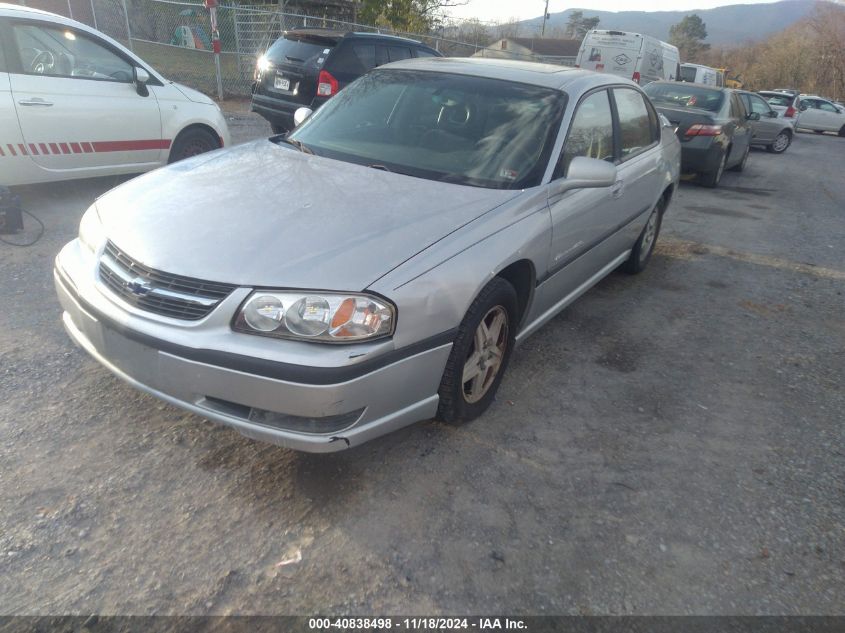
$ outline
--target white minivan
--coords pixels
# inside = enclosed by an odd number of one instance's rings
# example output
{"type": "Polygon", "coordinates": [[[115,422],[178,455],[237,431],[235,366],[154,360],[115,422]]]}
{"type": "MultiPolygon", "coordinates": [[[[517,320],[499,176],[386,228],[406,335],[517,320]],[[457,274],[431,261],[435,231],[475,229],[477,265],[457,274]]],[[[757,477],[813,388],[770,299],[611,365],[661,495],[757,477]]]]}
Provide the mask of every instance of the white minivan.
{"type": "Polygon", "coordinates": [[[576,67],[623,76],[642,85],[659,80],[677,80],[680,72],[679,52],[676,47],[651,36],[614,30],[600,30],[594,29],[587,33],[581,45],[576,61],[576,67]]]}
{"type": "Polygon", "coordinates": [[[687,63],[680,64],[680,73],[678,79],[681,81],[695,83],[717,87],[724,87],[724,73],[720,70],[699,64],[687,63]]]}

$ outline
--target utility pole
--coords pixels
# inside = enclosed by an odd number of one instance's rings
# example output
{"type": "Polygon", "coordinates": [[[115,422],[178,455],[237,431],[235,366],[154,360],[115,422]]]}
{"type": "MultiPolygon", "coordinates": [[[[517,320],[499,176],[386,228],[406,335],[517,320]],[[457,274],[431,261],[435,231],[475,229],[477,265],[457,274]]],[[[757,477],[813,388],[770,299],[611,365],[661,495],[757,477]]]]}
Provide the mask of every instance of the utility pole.
{"type": "Polygon", "coordinates": [[[548,10],[549,0],[546,0],[545,4],[545,8],[543,18],[541,33],[541,37],[544,37],[546,22],[549,16],[548,10]]]}

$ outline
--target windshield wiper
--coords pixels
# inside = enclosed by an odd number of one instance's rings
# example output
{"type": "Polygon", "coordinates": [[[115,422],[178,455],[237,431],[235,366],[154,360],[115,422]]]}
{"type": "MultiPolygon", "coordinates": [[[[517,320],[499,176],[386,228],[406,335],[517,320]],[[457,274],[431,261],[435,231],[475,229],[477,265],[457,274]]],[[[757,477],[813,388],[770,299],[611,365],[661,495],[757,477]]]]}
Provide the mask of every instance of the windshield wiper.
{"type": "Polygon", "coordinates": [[[279,140],[295,147],[300,151],[307,154],[314,155],[313,150],[300,141],[283,136],[277,140],[279,140]]]}

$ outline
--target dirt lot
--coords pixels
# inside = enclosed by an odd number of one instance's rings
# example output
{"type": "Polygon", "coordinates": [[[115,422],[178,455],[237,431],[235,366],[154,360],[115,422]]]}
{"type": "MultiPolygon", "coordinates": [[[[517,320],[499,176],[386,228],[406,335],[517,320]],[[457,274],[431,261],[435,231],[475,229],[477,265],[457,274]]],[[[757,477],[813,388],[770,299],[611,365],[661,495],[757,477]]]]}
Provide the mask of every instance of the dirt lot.
{"type": "MultiPolygon", "coordinates": [[[[754,151],[745,174],[728,174],[715,192],[684,184],[668,213],[658,253],[646,273],[635,278],[614,273],[518,349],[497,401],[485,417],[458,429],[427,421],[350,451],[318,457],[258,443],[130,389],[73,346],[61,327],[51,279],[52,259],[93,199],[117,181],[104,179],[22,189],[25,206],[46,222],[46,234],[32,249],[0,249],[0,613],[115,613],[394,614],[483,613],[562,614],[845,614],[845,388],[845,256],[845,138],[801,134],[783,157],[754,151]]],[[[242,113],[229,120],[237,141],[267,133],[266,126],[242,113]]]]}

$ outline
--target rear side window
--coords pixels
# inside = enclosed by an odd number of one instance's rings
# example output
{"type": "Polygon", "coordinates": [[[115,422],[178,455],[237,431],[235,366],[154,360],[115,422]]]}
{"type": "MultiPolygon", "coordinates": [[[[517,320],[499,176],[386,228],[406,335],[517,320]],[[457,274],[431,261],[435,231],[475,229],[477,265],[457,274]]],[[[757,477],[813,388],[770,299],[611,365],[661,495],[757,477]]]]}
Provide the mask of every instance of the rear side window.
{"type": "Polygon", "coordinates": [[[604,89],[587,96],[578,106],[573,119],[559,163],[555,171],[555,178],[561,177],[567,173],[569,165],[574,158],[579,156],[614,161],[613,124],[608,92],[604,89]]]}
{"type": "Polygon", "coordinates": [[[783,107],[790,107],[793,101],[793,97],[786,95],[779,95],[765,94],[764,97],[770,105],[773,105],[783,107]]]}
{"type": "Polygon", "coordinates": [[[637,154],[654,143],[656,139],[655,134],[655,126],[644,99],[636,90],[620,88],[613,90],[617,110],[619,126],[621,156],[622,160],[637,154]]]}
{"type": "Polygon", "coordinates": [[[319,57],[324,57],[329,53],[324,51],[334,49],[335,43],[324,40],[311,39],[291,33],[280,38],[270,47],[265,55],[267,59],[275,64],[295,64],[299,65],[316,64],[319,57]]]}
{"type": "Polygon", "coordinates": [[[415,49],[416,57],[420,58],[427,57],[434,57],[439,56],[435,52],[425,49],[419,48],[415,49]]]}
{"type": "Polygon", "coordinates": [[[409,47],[399,46],[387,46],[388,51],[389,59],[392,62],[398,61],[410,58],[412,57],[411,49],[409,47]]]}
{"type": "Polygon", "coordinates": [[[371,70],[376,66],[376,47],[374,43],[360,42],[343,44],[335,50],[327,67],[331,72],[346,73],[352,75],[362,75],[371,70]]]}

